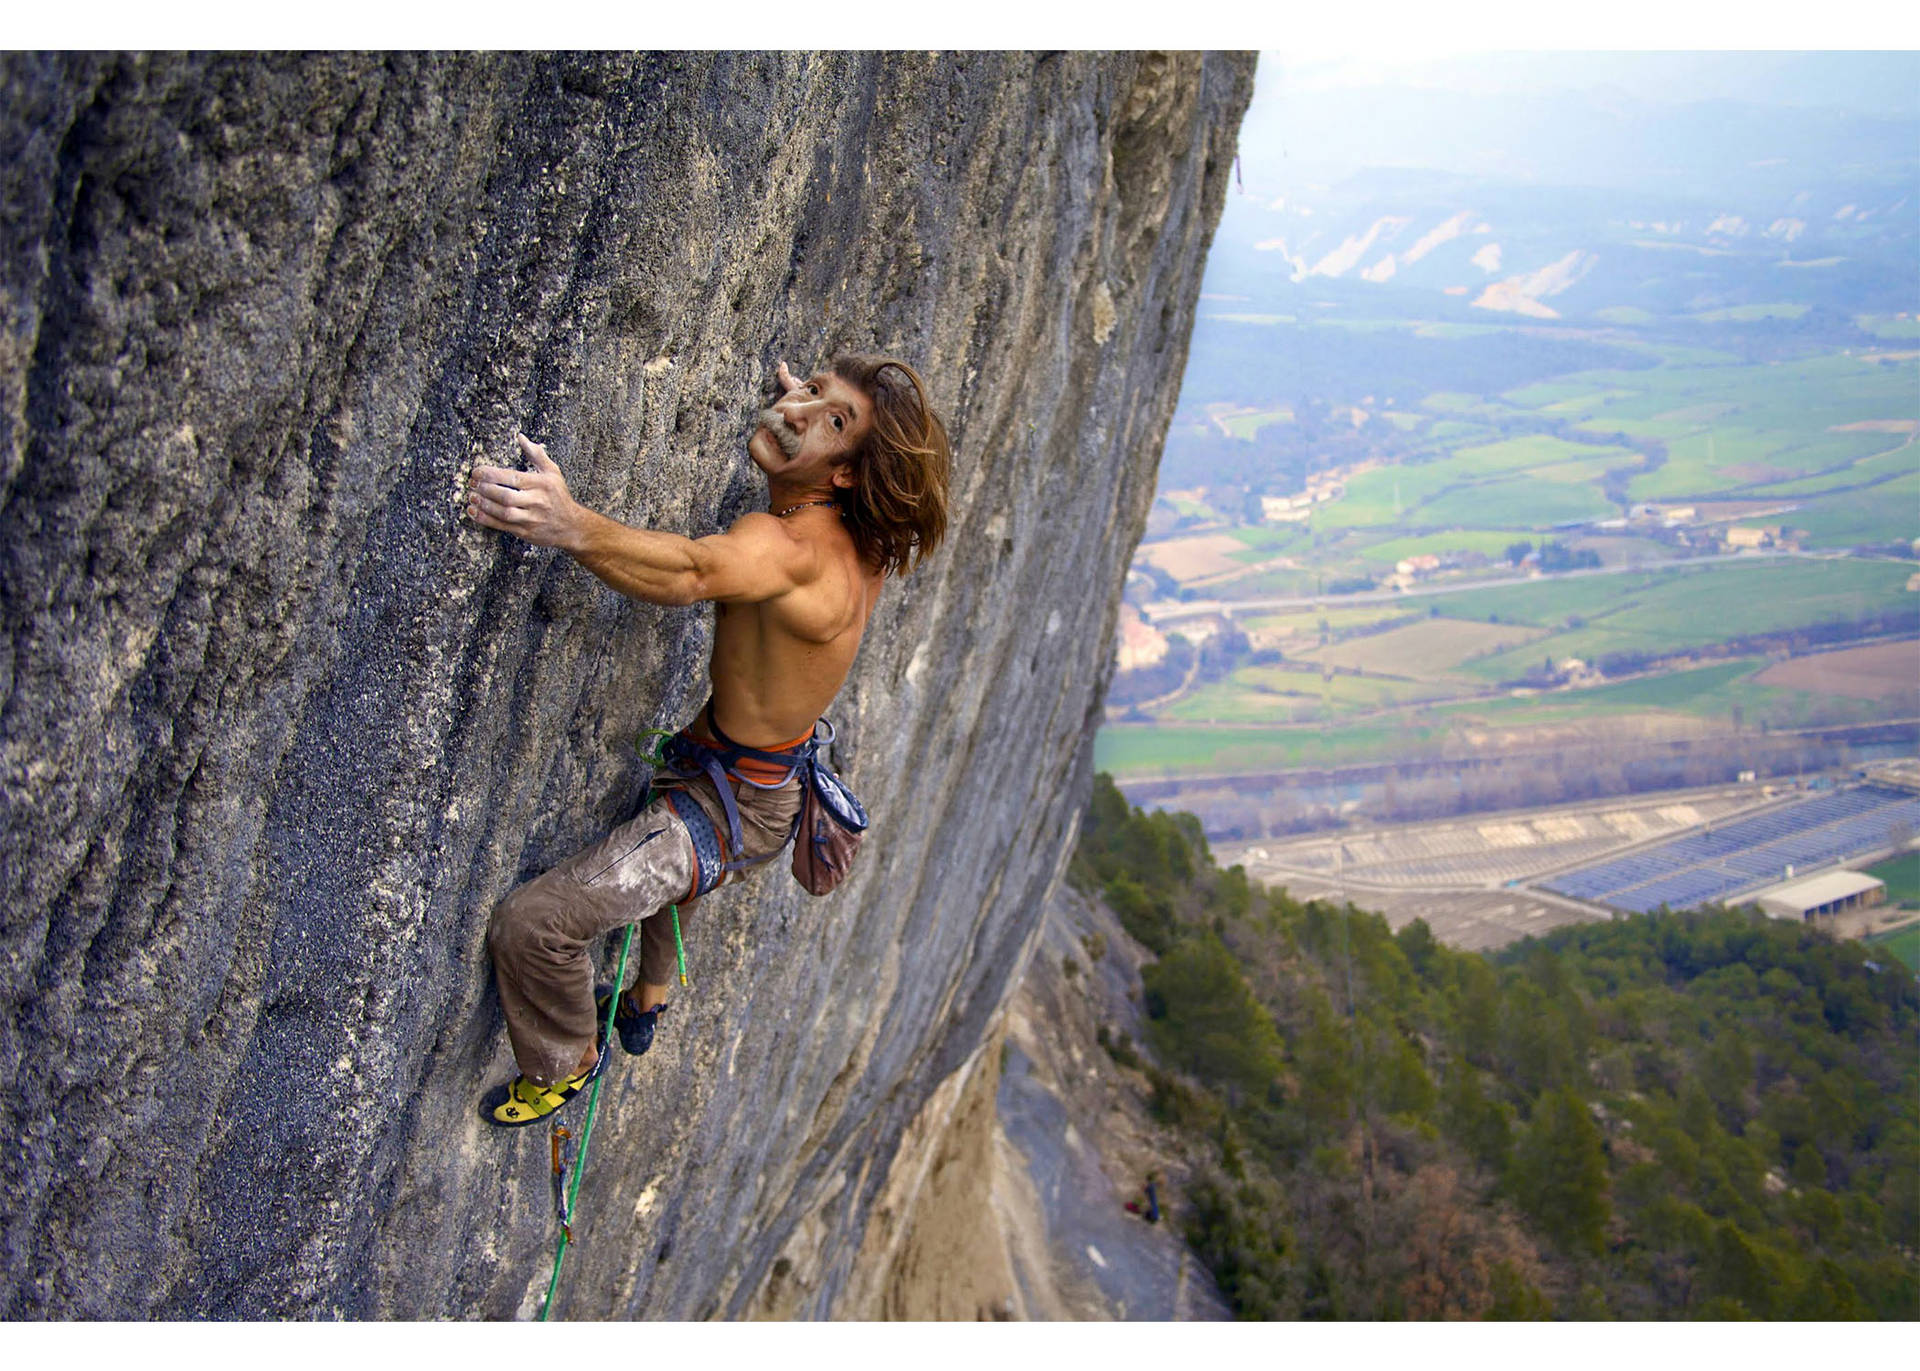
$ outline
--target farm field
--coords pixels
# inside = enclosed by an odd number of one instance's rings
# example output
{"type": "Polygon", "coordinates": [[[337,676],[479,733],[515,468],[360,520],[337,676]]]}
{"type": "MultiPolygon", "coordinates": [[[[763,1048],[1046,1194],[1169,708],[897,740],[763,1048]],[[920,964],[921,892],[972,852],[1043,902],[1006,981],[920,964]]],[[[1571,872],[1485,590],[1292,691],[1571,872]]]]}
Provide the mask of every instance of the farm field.
{"type": "Polygon", "coordinates": [[[1890,954],[1896,957],[1912,971],[1920,972],[1920,924],[1911,924],[1904,928],[1890,933],[1870,937],[1867,941],[1885,949],[1890,954]]]}
{"type": "MultiPolygon", "coordinates": [[[[1586,403],[1561,403],[1558,409],[1589,428],[1663,440],[1668,447],[1665,463],[1632,480],[1628,491],[1634,499],[1699,498],[1749,485],[1790,480],[1886,451],[1884,434],[1858,428],[1860,424],[1890,425],[1915,418],[1915,368],[1832,354],[1765,366],[1691,365],[1669,354],[1660,366],[1643,373],[1596,372],[1566,377],[1560,386],[1583,387],[1598,397],[1586,403]]],[[[1546,391],[1536,386],[1505,395],[1515,404],[1538,405],[1546,391]]]]}
{"type": "Polygon", "coordinates": [[[1863,456],[1849,459],[1813,476],[1749,487],[1744,493],[1754,498],[1819,494],[1870,484],[1909,474],[1920,468],[1920,457],[1910,441],[1887,447],[1883,435],[1875,450],[1863,456]]]}
{"type": "Polygon", "coordinates": [[[1532,434],[1493,443],[1459,448],[1445,465],[1464,476],[1526,473],[1560,464],[1605,456],[1617,459],[1637,457],[1631,450],[1599,447],[1543,434],[1532,434]]]}
{"type": "Polygon", "coordinates": [[[1848,547],[1863,543],[1900,543],[1920,537],[1920,470],[1862,489],[1806,501],[1790,517],[1791,524],[1807,531],[1806,546],[1818,548],[1848,547]]]}
{"type": "Polygon", "coordinates": [[[1221,416],[1216,420],[1234,437],[1250,439],[1263,427],[1272,423],[1291,420],[1293,416],[1291,409],[1280,408],[1272,410],[1257,411],[1221,416]]]}
{"type": "Polygon", "coordinates": [[[1526,625],[1488,623],[1431,617],[1404,626],[1306,651],[1301,657],[1331,666],[1402,677],[1431,680],[1446,677],[1471,658],[1529,642],[1541,634],[1526,625]]]}
{"type": "Polygon", "coordinates": [[[1739,717],[1751,724],[1787,727],[1866,721],[1885,712],[1861,701],[1766,685],[1756,680],[1763,659],[1745,658],[1714,665],[1583,688],[1508,696],[1441,706],[1432,711],[1435,719],[1509,728],[1532,727],[1625,715],[1681,714],[1703,719],[1739,717]]]}
{"type": "Polygon", "coordinates": [[[1484,696],[1487,687],[1572,655],[1588,660],[1614,652],[1669,653],[1749,634],[1911,605],[1904,563],[1797,559],[1716,564],[1528,583],[1404,602],[1257,616],[1244,624],[1300,662],[1339,669],[1331,679],[1283,666],[1244,666],[1162,709],[1157,726],[1109,727],[1100,733],[1099,763],[1119,775],[1170,775],[1188,771],[1236,772],[1332,765],[1429,754],[1465,727],[1526,730],[1582,727],[1635,716],[1713,721],[1744,718],[1748,726],[1784,728],[1851,723],[1908,715],[1917,707],[1905,668],[1916,648],[1911,640],[1864,647],[1776,664],[1754,655],[1585,687],[1484,696]]]}
{"type": "Polygon", "coordinates": [[[1729,689],[1754,673],[1763,664],[1760,659],[1744,658],[1709,666],[1590,687],[1505,697],[1447,707],[1441,712],[1450,716],[1466,715],[1506,723],[1526,723],[1615,712],[1657,710],[1705,714],[1722,713],[1732,697],[1729,689]]]}
{"type": "Polygon", "coordinates": [[[1874,615],[1915,610],[1920,599],[1904,588],[1910,568],[1897,562],[1782,559],[1554,581],[1432,597],[1428,602],[1440,615],[1561,627],[1561,631],[1528,644],[1525,649],[1479,658],[1466,669],[1486,681],[1516,679],[1544,655],[1585,660],[1616,652],[1667,654],[1720,644],[1743,636],[1783,631],[1828,622],[1856,622],[1874,615]]]}
{"type": "Polygon", "coordinates": [[[1249,555],[1259,558],[1270,557],[1280,552],[1308,544],[1310,540],[1305,531],[1294,525],[1241,527],[1228,531],[1229,536],[1244,545],[1244,552],[1228,554],[1237,557],[1249,555]]]}
{"type": "MultiPolygon", "coordinates": [[[[1581,356],[1634,354],[1648,363],[1593,366],[1494,390],[1384,385],[1366,397],[1213,407],[1209,423],[1261,448],[1309,452],[1301,472],[1334,473],[1345,489],[1298,524],[1248,524],[1183,550],[1200,599],[1319,596],[1314,609],[1234,617],[1257,651],[1279,649],[1286,666],[1241,665],[1159,708],[1164,737],[1139,724],[1101,734],[1102,763],[1149,772],[1261,770],[1425,754],[1495,728],[1507,739],[1624,727],[1641,717],[1664,736],[1733,725],[1786,728],[1868,722],[1920,712],[1920,656],[1912,641],[1804,656],[1811,644],[1920,628],[1920,594],[1905,589],[1916,562],[1886,555],[1920,537],[1920,353],[1900,346],[1920,329],[1910,317],[1860,320],[1898,342],[1882,351],[1809,342],[1747,349],[1739,331],[1812,327],[1801,304],[1760,301],[1693,308],[1690,330],[1728,346],[1697,346],[1661,335],[1656,315],[1630,309],[1609,328],[1299,316],[1289,328],[1462,344],[1524,335],[1524,347],[1565,348],[1570,336],[1602,343],[1581,356]],[[1802,547],[1856,556],[1755,555],[1699,562],[1735,525],[1793,530],[1802,547]],[[1510,546],[1550,540],[1601,559],[1602,574],[1538,578],[1508,564],[1510,546]],[[1376,585],[1405,558],[1443,558],[1407,598],[1350,606],[1324,588],[1376,585]],[[1447,577],[1507,584],[1444,591],[1447,577]],[[1611,679],[1583,678],[1568,659],[1596,666],[1611,679]]],[[[1230,523],[1260,489],[1256,468],[1243,466],[1205,502],[1230,523]]]]}
{"type": "Polygon", "coordinates": [[[1600,557],[1603,564],[1612,567],[1624,566],[1633,567],[1658,564],[1682,559],[1684,555],[1681,549],[1637,537],[1581,534],[1575,533],[1565,539],[1568,547],[1574,550],[1590,549],[1600,557]]]}
{"type": "Polygon", "coordinates": [[[1324,678],[1319,671],[1290,670],[1271,666],[1249,666],[1236,669],[1224,680],[1202,686],[1161,711],[1161,719],[1230,723],[1297,723],[1348,713],[1376,711],[1449,696],[1456,692],[1436,683],[1369,676],[1338,674],[1324,678]]]}
{"type": "MultiPolygon", "coordinates": [[[[1208,594],[1235,599],[1255,599],[1263,597],[1298,597],[1315,593],[1322,579],[1315,571],[1282,567],[1270,567],[1264,570],[1251,570],[1235,555],[1235,565],[1244,574],[1209,583],[1208,594]]],[[[1269,554],[1263,554],[1255,560],[1264,561],[1269,554]]]]}
{"type": "Polygon", "coordinates": [[[1905,639],[1794,658],[1768,667],[1754,678],[1761,685],[1885,702],[1904,714],[1920,711],[1920,639],[1905,639]]]}
{"type": "Polygon", "coordinates": [[[1885,882],[1887,887],[1887,899],[1890,904],[1920,907],[1920,850],[1907,852],[1886,861],[1865,869],[1865,873],[1885,882]]]}
{"type": "Polygon", "coordinates": [[[1861,315],[1855,317],[1855,322],[1866,331],[1883,338],[1898,339],[1920,339],[1920,320],[1912,317],[1898,318],[1886,316],[1861,315]]]}
{"type": "Polygon", "coordinates": [[[1391,749],[1402,757],[1434,752],[1444,739],[1441,731],[1393,726],[1356,726],[1336,730],[1236,728],[1178,723],[1166,725],[1108,725],[1096,737],[1095,765],[1120,779],[1208,772],[1230,773],[1348,765],[1369,761],[1391,749]]]}
{"type": "Polygon", "coordinates": [[[1616,513],[1615,507],[1597,489],[1585,484],[1560,481],[1538,474],[1481,484],[1445,492],[1407,513],[1405,523],[1413,527],[1471,526],[1510,529],[1519,534],[1566,522],[1609,518],[1616,513]]]}
{"type": "Polygon", "coordinates": [[[1393,466],[1361,473],[1348,482],[1345,494],[1314,512],[1315,528],[1425,527],[1496,528],[1523,531],[1543,529],[1568,520],[1609,517],[1619,511],[1594,484],[1611,468],[1642,463],[1641,455],[1625,448],[1571,442],[1545,434],[1460,448],[1453,455],[1414,465],[1393,466]]]}
{"type": "Polygon", "coordinates": [[[1475,552],[1497,561],[1517,539],[1511,530],[1451,530],[1446,532],[1396,537],[1366,546],[1359,554],[1370,560],[1390,566],[1402,559],[1427,554],[1439,555],[1452,552],[1475,552]]]}
{"type": "Polygon", "coordinates": [[[1330,601],[1325,609],[1250,616],[1243,621],[1247,629],[1263,631],[1291,638],[1317,638],[1321,626],[1334,633],[1405,617],[1409,611],[1400,605],[1386,604],[1341,607],[1336,601],[1330,601]]]}
{"type": "Polygon", "coordinates": [[[1143,557],[1177,580],[1191,580],[1242,569],[1230,556],[1243,550],[1243,544],[1227,533],[1215,533],[1148,544],[1142,550],[1143,557]]]}
{"type": "MultiPolygon", "coordinates": [[[[1466,551],[1496,558],[1511,538],[1627,514],[1623,499],[1679,503],[1768,497],[1800,503],[1780,521],[1807,529],[1814,547],[1894,542],[1920,535],[1920,447],[1910,442],[1919,418],[1920,358],[1888,361],[1830,351],[1753,366],[1727,352],[1633,338],[1613,342],[1648,355],[1658,364],[1639,370],[1595,369],[1509,389],[1496,397],[1437,390],[1396,409],[1392,427],[1417,445],[1414,456],[1351,475],[1343,495],[1314,509],[1310,526],[1250,526],[1235,531],[1245,548],[1211,550],[1241,564],[1266,561],[1283,550],[1330,580],[1353,576],[1425,551],[1466,551]],[[1502,433],[1502,428],[1530,414],[1572,426],[1557,432],[1502,433]],[[1622,439],[1661,444],[1653,457],[1621,444],[1622,439]]],[[[1296,422],[1295,407],[1215,406],[1211,422],[1244,437],[1296,422]]],[[[1228,584],[1228,593],[1252,596],[1302,584],[1298,577],[1257,572],[1228,584]]],[[[1156,554],[1190,562],[1193,576],[1225,576],[1229,568],[1194,551],[1156,554]]],[[[1495,332],[1502,326],[1422,325],[1422,337],[1495,332]]],[[[1344,330],[1386,331],[1405,326],[1387,320],[1345,320],[1344,330]]],[[[1775,306],[1733,307],[1729,319],[1774,314],[1775,306]]],[[[1643,534],[1634,539],[1654,558],[1672,553],[1643,534]]]]}

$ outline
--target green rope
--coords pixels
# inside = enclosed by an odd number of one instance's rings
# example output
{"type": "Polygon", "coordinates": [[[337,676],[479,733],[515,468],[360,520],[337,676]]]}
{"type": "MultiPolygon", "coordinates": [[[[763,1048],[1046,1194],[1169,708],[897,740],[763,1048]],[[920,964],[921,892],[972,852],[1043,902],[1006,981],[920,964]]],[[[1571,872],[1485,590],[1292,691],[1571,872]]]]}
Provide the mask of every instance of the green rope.
{"type": "Polygon", "coordinates": [[[648,748],[648,739],[656,737],[663,740],[675,735],[676,729],[645,729],[636,737],[635,748],[643,761],[657,768],[666,764],[661,751],[663,744],[656,742],[650,752],[648,748]]]}
{"type": "MultiPolygon", "coordinates": [[[[582,1182],[603,1075],[594,1080],[590,1094],[588,1109],[567,1200],[567,1211],[571,1213],[577,1201],[579,1187],[582,1182]]],[[[625,971],[635,927],[630,923],[626,928],[604,1026],[604,1037],[610,1041],[614,1033],[614,1020],[625,983],[625,971]]],[[[558,1241],[555,1260],[537,1321],[547,1321],[570,1238],[569,1229],[563,1227],[558,1241]]],[[[644,761],[656,767],[663,766],[662,743],[655,742],[650,752],[647,740],[672,738],[676,729],[646,729],[639,734],[635,743],[636,751],[644,761]]],[[[688,984],[676,905],[671,907],[681,984],[688,984]]]]}
{"type": "MultiPolygon", "coordinates": [[[[574,1208],[583,1176],[604,1071],[593,1084],[568,1199],[568,1212],[574,1208]]],[[[610,1042],[614,1031],[613,1022],[624,981],[624,972],[635,926],[628,924],[624,937],[614,984],[614,993],[610,998],[604,1030],[606,1039],[610,1042]]],[[[538,1321],[547,1321],[569,1240],[568,1231],[563,1228],[558,1244],[549,1284],[538,1315],[538,1321]]]]}

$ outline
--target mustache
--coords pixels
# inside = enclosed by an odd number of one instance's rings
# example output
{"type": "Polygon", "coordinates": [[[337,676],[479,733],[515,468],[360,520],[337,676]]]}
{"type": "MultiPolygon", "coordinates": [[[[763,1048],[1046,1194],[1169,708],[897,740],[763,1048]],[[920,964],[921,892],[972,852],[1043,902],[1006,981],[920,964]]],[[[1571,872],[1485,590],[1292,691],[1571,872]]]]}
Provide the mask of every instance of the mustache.
{"type": "Polygon", "coordinates": [[[760,426],[768,431],[775,439],[785,454],[790,458],[798,454],[802,441],[801,435],[792,428],[778,410],[768,407],[760,411],[757,417],[760,426]]]}

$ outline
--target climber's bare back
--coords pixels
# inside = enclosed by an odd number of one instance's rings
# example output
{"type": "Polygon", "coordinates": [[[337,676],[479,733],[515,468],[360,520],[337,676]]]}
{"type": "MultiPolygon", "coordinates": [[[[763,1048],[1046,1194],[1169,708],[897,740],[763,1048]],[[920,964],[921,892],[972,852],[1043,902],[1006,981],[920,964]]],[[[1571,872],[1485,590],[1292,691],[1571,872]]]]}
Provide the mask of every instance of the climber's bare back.
{"type": "Polygon", "coordinates": [[[818,570],[814,580],[772,600],[718,602],[710,673],[716,722],[729,737],[748,746],[771,747],[802,737],[828,708],[849,673],[885,578],[861,561],[835,507],[809,505],[779,519],[762,513],[746,517],[777,525],[779,534],[800,543],[818,570]]]}

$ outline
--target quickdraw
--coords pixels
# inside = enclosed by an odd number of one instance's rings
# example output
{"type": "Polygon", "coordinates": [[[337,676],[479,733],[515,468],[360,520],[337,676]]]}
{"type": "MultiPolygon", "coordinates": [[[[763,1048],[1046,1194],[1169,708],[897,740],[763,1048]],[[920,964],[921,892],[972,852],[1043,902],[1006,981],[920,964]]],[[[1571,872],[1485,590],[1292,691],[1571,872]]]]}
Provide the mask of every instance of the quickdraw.
{"type": "Polygon", "coordinates": [[[571,1197],[568,1193],[568,1181],[573,1168],[574,1150],[571,1144],[573,1134],[556,1120],[550,1128],[553,1186],[556,1215],[564,1238],[570,1242],[573,1236],[570,1224],[571,1210],[571,1197]]]}

